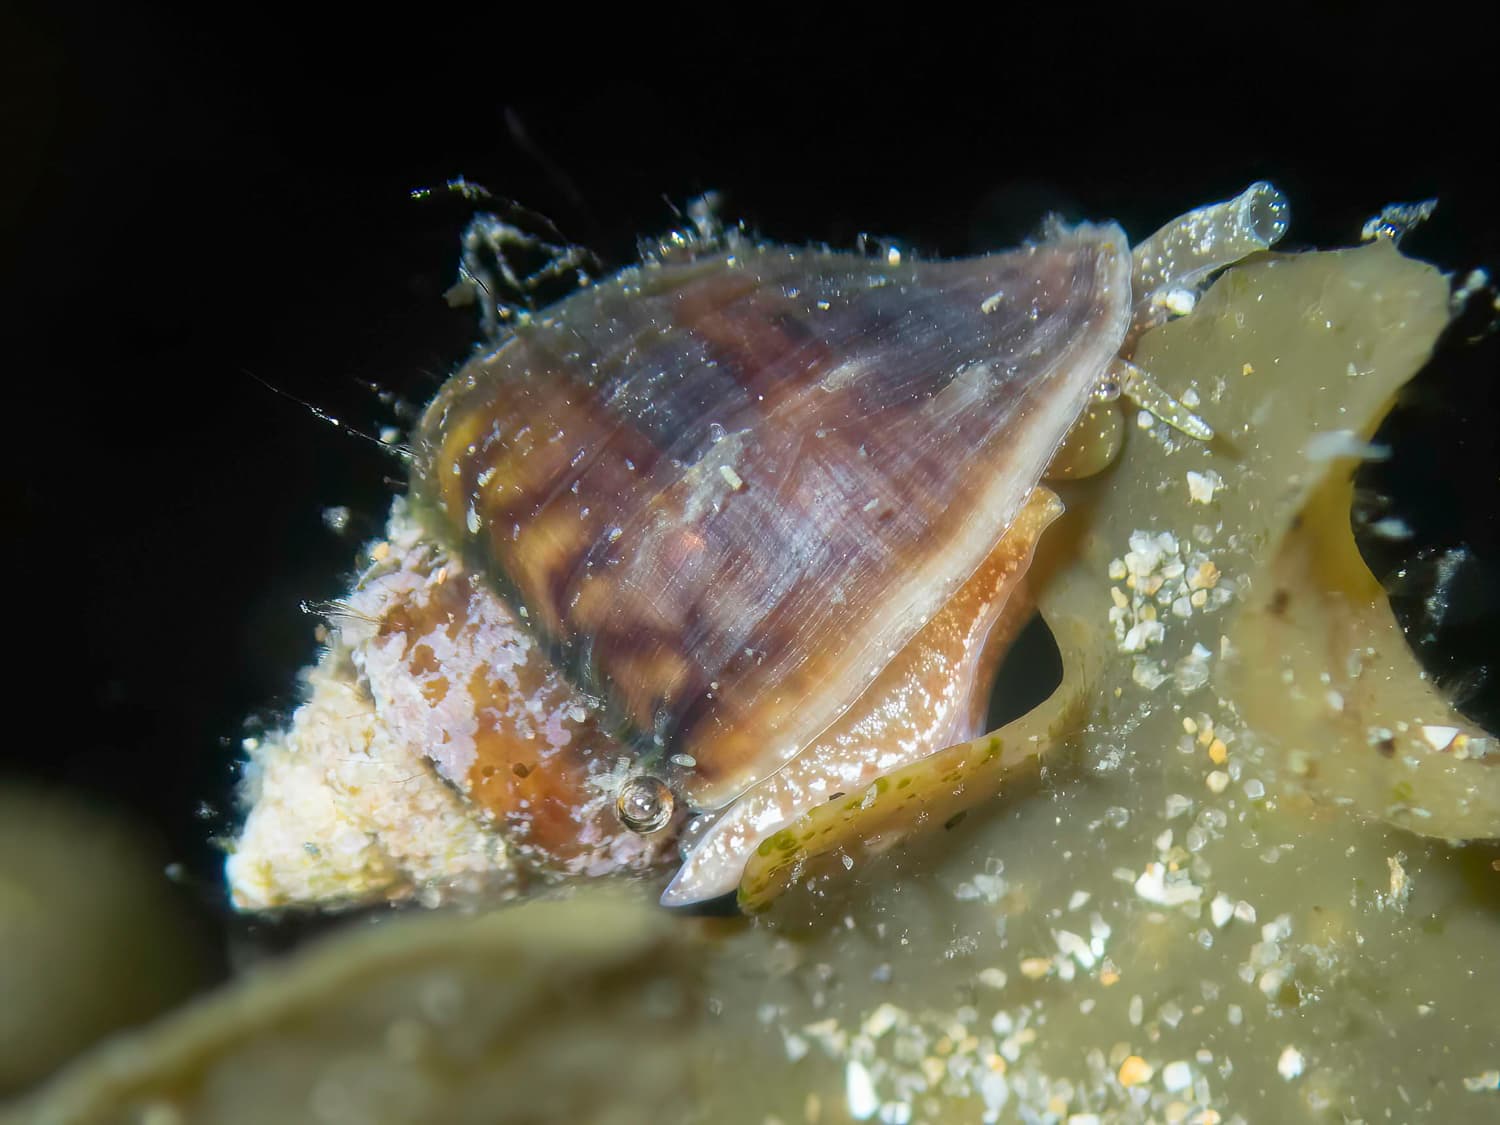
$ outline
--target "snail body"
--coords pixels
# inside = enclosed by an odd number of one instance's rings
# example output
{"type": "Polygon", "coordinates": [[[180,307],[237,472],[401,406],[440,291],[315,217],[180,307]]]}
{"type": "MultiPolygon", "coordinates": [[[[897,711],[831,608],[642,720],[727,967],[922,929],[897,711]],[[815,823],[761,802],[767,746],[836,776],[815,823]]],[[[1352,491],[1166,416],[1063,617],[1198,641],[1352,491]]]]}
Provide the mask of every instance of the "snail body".
{"type": "MultiPolygon", "coordinates": [[[[1063,440],[1120,373],[1121,351],[1152,317],[1163,289],[1204,271],[1205,246],[1225,264],[1269,242],[1284,224],[1284,203],[1264,184],[1235,200],[1185,217],[1133,253],[1117,224],[1054,226],[1045,239],[1012,251],[956,261],[916,261],[728,241],[632,267],[529,318],[447,380],[414,433],[410,541],[362,579],[360,621],[345,628],[352,658],[388,721],[528,864],[568,874],[651,867],[671,857],[673,831],[694,815],[693,842],[663,901],[685,905],[731,891],[754,847],[816,805],[980,732],[995,665],[1030,610],[1023,583],[1035,542],[1062,507],[1042,481],[1063,440]],[[1212,212],[1217,240],[1162,237],[1212,212]]],[[[1125,367],[1127,391],[1154,393],[1144,373],[1125,367]]]]}

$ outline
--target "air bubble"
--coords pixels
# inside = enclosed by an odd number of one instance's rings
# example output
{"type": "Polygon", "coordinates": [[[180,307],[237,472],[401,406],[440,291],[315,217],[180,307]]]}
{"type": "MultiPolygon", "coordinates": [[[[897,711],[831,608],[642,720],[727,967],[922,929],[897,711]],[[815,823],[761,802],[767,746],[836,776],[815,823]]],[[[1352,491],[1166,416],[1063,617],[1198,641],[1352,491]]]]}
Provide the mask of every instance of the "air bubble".
{"type": "Polygon", "coordinates": [[[659,779],[647,774],[626,779],[617,795],[616,809],[621,821],[629,830],[641,834],[650,834],[664,827],[671,818],[674,805],[672,793],[666,784],[659,779]]]}

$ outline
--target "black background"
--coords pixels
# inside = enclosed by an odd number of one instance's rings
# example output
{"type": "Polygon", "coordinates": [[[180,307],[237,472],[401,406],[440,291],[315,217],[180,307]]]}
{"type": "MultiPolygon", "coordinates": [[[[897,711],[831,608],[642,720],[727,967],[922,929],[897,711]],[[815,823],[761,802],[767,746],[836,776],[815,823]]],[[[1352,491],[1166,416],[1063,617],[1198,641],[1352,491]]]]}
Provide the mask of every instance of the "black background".
{"type": "MultiPolygon", "coordinates": [[[[394,419],[370,384],[420,405],[474,340],[473,316],[444,305],[469,204],[440,190],[459,174],[534,209],[617,265],[629,260],[637,238],[673,225],[671,207],[710,187],[725,192],[726,212],[775,239],[849,245],[860,231],[894,237],[929,253],[960,253],[1006,245],[1032,232],[1044,211],[1119,220],[1137,237],[1174,215],[1268,177],[1293,201],[1292,246],[1347,244],[1385,202],[1440,196],[1438,217],[1405,245],[1451,270],[1500,266],[1500,224],[1491,173],[1495,100],[1482,36],[1440,8],[1370,7],[1318,14],[1238,5],[1219,26],[1189,8],[1113,9],[1109,22],[1063,6],[951,16],[915,9],[895,26],[802,11],[694,9],[606,26],[584,8],[556,6],[521,16],[494,8],[411,10],[380,26],[364,11],[312,25],[310,11],[0,10],[0,315],[11,469],[4,477],[8,582],[5,769],[87,790],[157,826],[211,903],[217,893],[213,834],[231,829],[235,749],[247,714],[272,719],[294,700],[294,671],[314,656],[313,623],[298,604],[339,594],[358,540],[377,528],[401,466],[377,447],[320,422],[300,399],[367,433],[394,419]],[[328,531],[320,513],[339,504],[355,513],[346,538],[328,531]]],[[[1466,678],[1482,711],[1497,619],[1497,354],[1494,339],[1454,349],[1423,379],[1393,436],[1398,454],[1372,483],[1420,533],[1379,560],[1384,571],[1463,543],[1472,552],[1465,604],[1431,654],[1441,674],[1466,678]]]]}

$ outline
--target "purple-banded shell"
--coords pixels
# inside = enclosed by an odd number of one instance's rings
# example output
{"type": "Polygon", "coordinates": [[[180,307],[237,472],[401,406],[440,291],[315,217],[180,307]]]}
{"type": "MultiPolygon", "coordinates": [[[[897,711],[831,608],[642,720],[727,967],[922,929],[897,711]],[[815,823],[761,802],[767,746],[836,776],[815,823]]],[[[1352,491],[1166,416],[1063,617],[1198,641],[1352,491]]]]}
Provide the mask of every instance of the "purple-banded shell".
{"type": "Polygon", "coordinates": [[[1046,243],[970,260],[896,263],[848,254],[759,246],[631,270],[571,297],[456,374],[429,407],[417,437],[417,494],[441,519],[448,542],[484,567],[586,691],[603,695],[654,768],[695,810],[718,809],[789,761],[850,706],[994,549],[1027,500],[1059,442],[1091,398],[1130,324],[1130,253],[1118,226],[1082,226],[1046,243]]]}
{"type": "MultiPolygon", "coordinates": [[[[1023,583],[1037,539],[1062,508],[1040,481],[1065,438],[1104,387],[1118,383],[1187,432],[1212,433],[1119,356],[1141,332],[1168,316],[1212,270],[1271,243],[1285,227],[1285,201],[1261,183],[1234,200],[1181,217],[1132,251],[1118,225],[1051,226],[1047,238],[1013,251],[956,261],[919,261],[727,241],[694,243],[593,285],[516,324],[494,350],[465,364],[436,395],[414,436],[411,516],[398,505],[386,557],[359,580],[340,634],[378,740],[433,767],[481,817],[473,829],[455,828],[457,811],[435,795],[419,815],[445,825],[440,838],[405,820],[388,838],[427,869],[483,871],[486,834],[496,829],[513,855],[549,870],[578,874],[650,867],[666,859],[683,809],[694,812],[691,849],[663,901],[687,903],[732,890],[755,848],[815,807],[980,734],[993,669],[1031,607],[1023,583]]],[[[234,858],[240,888],[271,874],[269,859],[234,858]]]]}

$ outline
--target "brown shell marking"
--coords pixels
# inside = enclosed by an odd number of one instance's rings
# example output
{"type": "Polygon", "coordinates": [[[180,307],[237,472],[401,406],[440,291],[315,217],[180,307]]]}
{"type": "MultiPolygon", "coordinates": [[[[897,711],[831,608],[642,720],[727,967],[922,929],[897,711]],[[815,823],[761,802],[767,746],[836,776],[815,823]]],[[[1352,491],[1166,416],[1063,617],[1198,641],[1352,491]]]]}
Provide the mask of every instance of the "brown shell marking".
{"type": "Polygon", "coordinates": [[[436,550],[419,566],[372,578],[389,586],[373,638],[359,658],[378,703],[408,737],[419,741],[438,773],[498,822],[508,842],[520,855],[544,871],[581,875],[602,874],[621,868],[644,868],[657,861],[664,838],[648,840],[624,829],[613,812],[614,769],[621,755],[618,743],[599,727],[599,706],[566,680],[483,577],[436,550]]]}
{"type": "Polygon", "coordinates": [[[478,560],[541,630],[586,688],[601,690],[647,746],[654,735],[681,766],[657,765],[695,808],[718,808],[787,762],[841,714],[979,566],[1014,518],[1123,337],[1130,314],[1129,252],[1119,228],[1083,226],[1037,246],[965,261],[892,264],[850,255],[756,247],[693,262],[643,267],[577,294],[451,379],[423,419],[414,478],[419,497],[439,511],[448,538],[478,560]]]}

